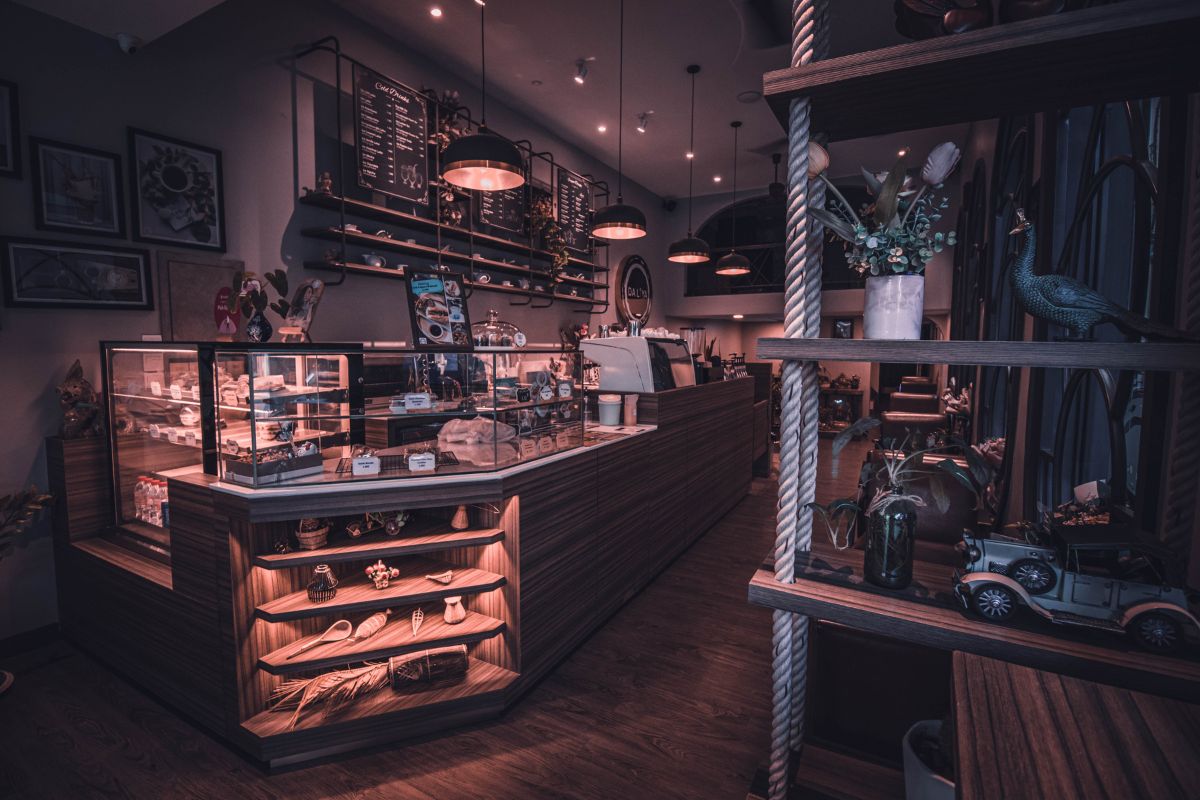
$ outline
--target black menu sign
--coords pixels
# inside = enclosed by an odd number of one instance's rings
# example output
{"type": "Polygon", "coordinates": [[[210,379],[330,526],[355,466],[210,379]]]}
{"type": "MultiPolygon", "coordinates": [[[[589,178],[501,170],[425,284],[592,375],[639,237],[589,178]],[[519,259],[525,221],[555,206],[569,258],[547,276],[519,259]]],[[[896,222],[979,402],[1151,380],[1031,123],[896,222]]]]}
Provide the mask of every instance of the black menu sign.
{"type": "Polygon", "coordinates": [[[556,200],[556,211],[557,221],[566,242],[567,247],[581,253],[590,252],[589,243],[591,219],[591,195],[590,186],[585,179],[559,166],[557,173],[556,200]]]}
{"type": "Polygon", "coordinates": [[[427,106],[423,96],[372,71],[360,68],[356,71],[355,90],[355,117],[359,184],[366,188],[417,203],[428,204],[427,106]]]}
{"type": "Polygon", "coordinates": [[[519,234],[525,233],[524,223],[526,210],[525,197],[525,188],[521,188],[490,192],[474,192],[476,216],[477,222],[519,234]]]}

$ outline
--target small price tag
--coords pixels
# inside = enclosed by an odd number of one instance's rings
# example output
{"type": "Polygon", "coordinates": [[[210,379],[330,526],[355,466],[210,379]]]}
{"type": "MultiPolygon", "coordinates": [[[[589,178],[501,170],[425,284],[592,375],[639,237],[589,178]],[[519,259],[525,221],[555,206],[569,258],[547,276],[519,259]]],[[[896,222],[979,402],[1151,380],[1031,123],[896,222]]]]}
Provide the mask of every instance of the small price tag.
{"type": "Polygon", "coordinates": [[[199,386],[197,385],[191,388],[190,392],[192,400],[198,402],[200,401],[200,393],[199,386]]]}
{"type": "Polygon", "coordinates": [[[548,385],[540,387],[539,394],[540,401],[551,401],[554,397],[554,389],[548,385]]]}
{"type": "Polygon", "coordinates": [[[179,443],[179,433],[177,429],[172,427],[166,429],[166,434],[167,440],[171,443],[179,443]]]}
{"type": "Polygon", "coordinates": [[[152,395],[158,397],[162,395],[162,389],[161,385],[159,381],[150,381],[150,390],[152,395]]]}
{"type": "Polygon", "coordinates": [[[537,449],[536,443],[531,438],[522,438],[520,441],[520,451],[522,458],[528,458],[536,455],[537,449]]]}
{"type": "Polygon", "coordinates": [[[183,395],[182,388],[177,384],[171,384],[170,389],[170,395],[172,399],[179,400],[183,400],[183,395]]]}
{"type": "Polygon", "coordinates": [[[519,331],[513,335],[513,342],[516,347],[524,347],[527,342],[527,337],[523,332],[519,331]]]}
{"type": "Polygon", "coordinates": [[[558,383],[558,397],[561,399],[567,399],[573,396],[573,385],[571,381],[567,380],[560,380],[558,383]]]}
{"type": "Polygon", "coordinates": [[[197,440],[195,432],[191,431],[187,431],[184,437],[184,441],[186,445],[192,446],[196,446],[197,440]]]}
{"type": "Polygon", "coordinates": [[[151,438],[160,438],[161,434],[161,430],[157,424],[150,424],[148,430],[148,432],[151,438]]]}
{"type": "Polygon", "coordinates": [[[432,396],[428,393],[421,392],[419,393],[405,393],[403,401],[405,411],[424,410],[430,410],[432,407],[432,396]]]}
{"type": "Polygon", "coordinates": [[[376,456],[354,457],[351,462],[351,467],[352,475],[358,476],[373,475],[379,474],[381,470],[381,459],[376,456]]]}
{"type": "Polygon", "coordinates": [[[411,472],[433,472],[436,468],[436,455],[432,453],[414,453],[408,457],[408,467],[411,472]]]}

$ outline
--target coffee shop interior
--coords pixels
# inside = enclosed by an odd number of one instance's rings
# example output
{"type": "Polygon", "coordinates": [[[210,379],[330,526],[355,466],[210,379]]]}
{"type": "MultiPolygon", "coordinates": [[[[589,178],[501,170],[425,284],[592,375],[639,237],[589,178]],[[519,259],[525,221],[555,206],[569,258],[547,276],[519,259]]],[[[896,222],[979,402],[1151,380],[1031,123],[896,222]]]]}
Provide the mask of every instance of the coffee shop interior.
{"type": "Polygon", "coordinates": [[[887,798],[1200,798],[1200,304],[1200,3],[1189,0],[129,0],[0,0],[0,396],[0,798],[887,798]]]}

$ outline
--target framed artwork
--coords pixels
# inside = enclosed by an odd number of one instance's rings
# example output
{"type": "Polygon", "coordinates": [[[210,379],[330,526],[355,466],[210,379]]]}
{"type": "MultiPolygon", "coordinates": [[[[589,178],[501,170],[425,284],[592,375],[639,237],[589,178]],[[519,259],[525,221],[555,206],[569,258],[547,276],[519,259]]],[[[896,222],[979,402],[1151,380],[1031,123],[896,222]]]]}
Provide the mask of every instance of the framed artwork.
{"type": "Polygon", "coordinates": [[[4,238],[0,240],[6,306],[29,308],[79,308],[125,310],[153,310],[149,252],[139,249],[84,245],[32,239],[4,238]]]}
{"type": "Polygon", "coordinates": [[[137,129],[129,128],[130,190],[134,238],[139,241],[222,252],[226,249],[221,158],[220,151],[137,129]]]}
{"type": "Polygon", "coordinates": [[[839,339],[854,339],[854,322],[853,318],[835,318],[832,322],[831,330],[832,338],[839,339]]]}
{"type": "Polygon", "coordinates": [[[414,270],[409,272],[405,281],[407,291],[408,307],[415,342],[418,346],[429,349],[467,351],[472,350],[471,327],[466,304],[465,289],[460,275],[450,272],[427,272],[414,270]]]}
{"type": "Polygon", "coordinates": [[[0,177],[22,178],[21,167],[19,111],[17,85],[11,82],[0,79],[0,177]]]}
{"type": "Polygon", "coordinates": [[[120,159],[116,154],[38,138],[30,137],[31,167],[34,198],[35,225],[37,229],[125,238],[125,226],[120,159]]]}

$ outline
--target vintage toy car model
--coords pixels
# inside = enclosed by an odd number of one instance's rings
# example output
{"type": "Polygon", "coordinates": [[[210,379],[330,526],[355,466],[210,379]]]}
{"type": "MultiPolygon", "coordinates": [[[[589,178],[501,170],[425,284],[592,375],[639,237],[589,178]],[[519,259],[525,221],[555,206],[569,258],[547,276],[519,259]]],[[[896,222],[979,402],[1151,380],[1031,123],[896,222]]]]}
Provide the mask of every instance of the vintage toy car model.
{"type": "Polygon", "coordinates": [[[964,570],[955,572],[954,593],[964,607],[995,623],[1010,619],[1021,603],[1052,623],[1087,627],[1117,633],[1128,633],[1142,646],[1155,652],[1171,652],[1183,645],[1185,629],[1200,630],[1200,621],[1191,613],[1171,553],[1153,544],[1140,542],[1130,527],[1108,526],[1059,527],[1048,544],[1032,544],[1017,539],[976,537],[964,532],[962,547],[964,570]]]}

